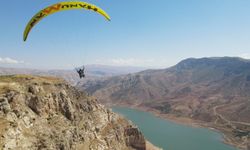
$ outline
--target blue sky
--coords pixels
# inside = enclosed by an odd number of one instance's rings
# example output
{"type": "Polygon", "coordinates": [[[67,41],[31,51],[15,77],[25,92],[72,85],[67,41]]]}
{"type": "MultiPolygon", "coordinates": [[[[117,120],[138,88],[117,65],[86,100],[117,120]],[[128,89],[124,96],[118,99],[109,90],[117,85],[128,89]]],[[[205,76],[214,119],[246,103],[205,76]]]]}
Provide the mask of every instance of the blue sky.
{"type": "Polygon", "coordinates": [[[111,17],[111,22],[107,22],[103,17],[93,12],[76,10],[72,11],[66,11],[54,14],[44,19],[38,24],[33,29],[29,35],[27,42],[22,41],[23,31],[27,23],[35,13],[49,5],[59,2],[59,0],[51,0],[47,1],[41,0],[15,0],[11,1],[2,1],[0,12],[0,66],[22,67],[50,69],[66,69],[85,64],[95,64],[156,67],[167,67],[175,64],[183,59],[191,57],[230,56],[238,56],[250,58],[250,0],[160,0],[156,1],[150,0],[128,0],[124,1],[110,0],[89,0],[88,2],[97,5],[106,11],[111,17]]]}

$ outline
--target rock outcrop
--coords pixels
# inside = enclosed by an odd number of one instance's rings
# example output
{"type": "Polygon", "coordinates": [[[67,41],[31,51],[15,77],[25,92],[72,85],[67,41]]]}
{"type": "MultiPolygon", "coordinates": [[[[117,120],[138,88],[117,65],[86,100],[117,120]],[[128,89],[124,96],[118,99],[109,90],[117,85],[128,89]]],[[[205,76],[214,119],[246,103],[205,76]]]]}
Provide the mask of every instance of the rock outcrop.
{"type": "Polygon", "coordinates": [[[72,149],[89,150],[131,150],[133,149],[146,150],[146,141],[141,132],[133,125],[128,121],[98,103],[96,99],[88,96],[84,93],[78,91],[73,87],[67,84],[61,79],[45,77],[40,77],[21,75],[15,76],[0,76],[0,149],[6,150],[13,149],[45,150],[50,149],[68,150],[72,149]]]}

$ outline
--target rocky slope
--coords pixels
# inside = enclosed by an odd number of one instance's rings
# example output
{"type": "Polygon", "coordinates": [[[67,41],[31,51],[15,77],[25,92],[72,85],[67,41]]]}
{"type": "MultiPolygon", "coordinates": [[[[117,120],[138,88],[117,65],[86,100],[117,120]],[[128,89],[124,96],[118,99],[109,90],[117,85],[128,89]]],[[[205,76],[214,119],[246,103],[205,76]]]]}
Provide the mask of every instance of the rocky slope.
{"type": "Polygon", "coordinates": [[[53,149],[68,150],[72,149],[101,150],[128,150],[137,149],[142,150],[147,149],[147,143],[141,132],[129,122],[98,103],[96,99],[78,91],[60,79],[49,77],[39,77],[24,75],[15,75],[11,76],[0,76],[0,149],[6,150],[13,149],[28,149],[32,150],[47,149],[53,149]]]}
{"type": "Polygon", "coordinates": [[[250,61],[245,59],[228,57],[224,57],[220,58],[206,58],[196,59],[192,58],[184,60],[170,68],[159,70],[149,70],[138,73],[121,76],[113,77],[103,80],[93,82],[89,82],[82,85],[78,83],[78,87],[85,90],[101,99],[99,100],[108,105],[112,104],[141,107],[154,111],[156,111],[162,115],[173,115],[176,117],[184,117],[199,121],[205,122],[208,126],[217,128],[228,135],[230,143],[234,142],[234,144],[246,149],[250,134],[250,61]]]}

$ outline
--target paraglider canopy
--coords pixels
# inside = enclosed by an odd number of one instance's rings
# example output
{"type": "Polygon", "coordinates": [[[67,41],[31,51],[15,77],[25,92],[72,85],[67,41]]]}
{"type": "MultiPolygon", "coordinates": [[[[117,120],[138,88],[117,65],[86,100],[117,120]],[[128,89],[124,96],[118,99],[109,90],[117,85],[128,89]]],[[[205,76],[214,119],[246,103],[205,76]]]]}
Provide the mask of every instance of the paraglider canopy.
{"type": "Polygon", "coordinates": [[[68,2],[60,2],[52,5],[40,11],[34,16],[33,17],[29,22],[26,27],[23,35],[23,39],[25,42],[27,38],[29,33],[34,26],[41,20],[45,17],[54,13],[66,10],[80,9],[84,9],[93,11],[98,13],[103,16],[109,21],[110,21],[110,17],[109,16],[105,11],[98,7],[92,4],[86,3],[87,2],[75,1],[70,1],[68,2]]]}

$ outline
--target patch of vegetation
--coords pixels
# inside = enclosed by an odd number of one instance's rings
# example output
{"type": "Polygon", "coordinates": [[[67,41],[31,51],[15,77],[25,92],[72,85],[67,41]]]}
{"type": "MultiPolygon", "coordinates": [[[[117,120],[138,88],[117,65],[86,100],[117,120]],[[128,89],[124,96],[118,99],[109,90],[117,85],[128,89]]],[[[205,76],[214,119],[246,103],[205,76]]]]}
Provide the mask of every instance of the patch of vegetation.
{"type": "Polygon", "coordinates": [[[162,105],[158,106],[154,106],[154,108],[161,111],[161,113],[170,113],[172,109],[171,110],[171,105],[167,102],[163,103],[162,105]]]}
{"type": "Polygon", "coordinates": [[[243,131],[235,130],[233,131],[236,137],[241,137],[239,138],[246,136],[250,136],[250,131],[243,131]]]}

